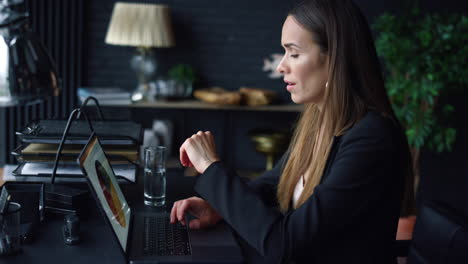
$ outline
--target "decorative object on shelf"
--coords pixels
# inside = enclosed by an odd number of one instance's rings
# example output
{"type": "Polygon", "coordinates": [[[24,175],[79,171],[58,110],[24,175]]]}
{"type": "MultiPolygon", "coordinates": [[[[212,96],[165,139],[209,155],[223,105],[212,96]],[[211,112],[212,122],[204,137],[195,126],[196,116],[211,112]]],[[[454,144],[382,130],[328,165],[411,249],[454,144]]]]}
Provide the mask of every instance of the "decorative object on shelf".
{"type": "Polygon", "coordinates": [[[157,71],[158,66],[151,48],[162,48],[173,47],[175,44],[171,23],[169,7],[165,5],[155,4],[133,3],[128,3],[116,2],[105,40],[106,44],[129,46],[137,47],[137,53],[131,60],[131,67],[135,70],[138,80],[138,85],[132,96],[132,101],[153,100],[149,94],[150,90],[155,89],[155,83],[153,79],[157,71]]]}
{"type": "Polygon", "coordinates": [[[156,89],[154,92],[155,97],[158,99],[163,99],[174,100],[185,99],[189,98],[192,94],[193,89],[193,85],[196,80],[196,75],[195,71],[191,65],[185,64],[178,64],[169,69],[168,74],[168,78],[162,79],[158,79],[156,82],[156,89]]]}
{"type": "Polygon", "coordinates": [[[271,59],[267,58],[264,59],[264,65],[262,69],[263,71],[268,72],[269,72],[268,77],[271,79],[278,79],[282,77],[283,75],[275,70],[281,61],[283,57],[283,54],[275,53],[274,53],[270,55],[271,59]]]}
{"type": "Polygon", "coordinates": [[[180,99],[187,98],[191,96],[193,88],[193,85],[196,80],[196,74],[194,68],[187,64],[178,64],[168,70],[169,82],[171,87],[170,91],[169,98],[180,99]]]}
{"type": "Polygon", "coordinates": [[[212,87],[205,89],[199,89],[194,91],[194,97],[202,101],[209,103],[224,105],[239,105],[241,101],[241,96],[240,92],[234,92],[228,91],[223,88],[219,87],[212,87]]]}
{"type": "Polygon", "coordinates": [[[2,0],[0,3],[0,56],[1,60],[0,67],[0,106],[12,106],[35,102],[49,96],[57,96],[60,91],[60,80],[53,61],[44,46],[31,30],[29,24],[29,17],[23,0],[2,0]]]}
{"type": "Polygon", "coordinates": [[[266,157],[266,170],[272,170],[274,162],[277,155],[284,152],[289,142],[289,136],[287,132],[282,131],[278,130],[266,129],[254,129],[248,133],[251,140],[255,143],[255,147],[256,151],[265,155],[266,157]]]}
{"type": "Polygon", "coordinates": [[[178,64],[169,69],[168,74],[169,78],[173,80],[180,82],[194,83],[196,80],[196,75],[195,71],[192,66],[191,66],[187,64],[178,64]]]}
{"type": "Polygon", "coordinates": [[[239,91],[241,95],[242,100],[242,104],[252,106],[264,105],[268,105],[272,103],[276,100],[277,96],[277,93],[273,91],[259,88],[245,87],[240,87],[239,91]]]}
{"type": "Polygon", "coordinates": [[[414,161],[413,167],[417,185],[419,177],[419,167],[420,151],[423,147],[427,147],[438,152],[451,151],[456,135],[456,129],[451,125],[454,114],[454,108],[447,100],[447,96],[461,94],[468,84],[467,64],[468,60],[468,33],[468,17],[457,14],[449,14],[445,15],[430,13],[421,14],[417,7],[413,7],[409,13],[399,16],[384,14],[378,17],[372,27],[377,31],[376,46],[378,54],[382,57],[388,74],[385,85],[396,115],[405,128],[408,141],[411,147],[414,161]]]}
{"type": "Polygon", "coordinates": [[[258,88],[246,87],[242,87],[237,91],[229,91],[223,88],[219,87],[210,87],[212,88],[200,89],[194,91],[194,97],[204,102],[222,105],[243,105],[254,106],[267,105],[273,103],[277,97],[276,92],[269,90],[258,88]]]}

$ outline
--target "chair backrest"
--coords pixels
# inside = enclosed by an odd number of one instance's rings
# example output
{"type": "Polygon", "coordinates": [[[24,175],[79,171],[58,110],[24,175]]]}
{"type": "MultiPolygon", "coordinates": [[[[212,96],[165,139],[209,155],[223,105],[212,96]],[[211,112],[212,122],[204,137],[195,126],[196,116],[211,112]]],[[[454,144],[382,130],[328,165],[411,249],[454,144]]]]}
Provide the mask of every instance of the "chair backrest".
{"type": "Polygon", "coordinates": [[[421,207],[418,214],[413,234],[413,239],[409,250],[408,259],[408,264],[447,263],[468,263],[468,219],[460,214],[445,204],[430,202],[425,202],[421,207]]]}

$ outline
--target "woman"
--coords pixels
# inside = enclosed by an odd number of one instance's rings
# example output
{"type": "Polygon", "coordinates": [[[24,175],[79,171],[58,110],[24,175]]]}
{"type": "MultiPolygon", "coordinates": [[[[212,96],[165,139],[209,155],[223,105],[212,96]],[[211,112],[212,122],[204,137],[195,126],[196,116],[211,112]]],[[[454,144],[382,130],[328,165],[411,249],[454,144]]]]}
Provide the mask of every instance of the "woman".
{"type": "Polygon", "coordinates": [[[195,197],[176,202],[171,211],[171,222],[180,221],[192,228],[203,228],[214,224],[223,219],[231,226],[238,236],[248,262],[263,263],[283,263],[293,261],[297,263],[390,263],[395,262],[393,247],[406,179],[411,181],[409,149],[404,133],[394,115],[384,88],[383,80],[370,30],[363,15],[351,0],[310,0],[299,3],[289,14],[283,25],[281,42],[286,52],[277,69],[284,76],[284,80],[294,102],[305,106],[288,151],[273,169],[247,185],[234,172],[221,162],[216,152],[213,136],[210,132],[199,132],[186,140],[180,148],[180,161],[185,166],[193,166],[201,174],[194,188],[203,199],[195,197]],[[198,218],[188,223],[184,223],[184,215],[188,211],[198,218]]]}

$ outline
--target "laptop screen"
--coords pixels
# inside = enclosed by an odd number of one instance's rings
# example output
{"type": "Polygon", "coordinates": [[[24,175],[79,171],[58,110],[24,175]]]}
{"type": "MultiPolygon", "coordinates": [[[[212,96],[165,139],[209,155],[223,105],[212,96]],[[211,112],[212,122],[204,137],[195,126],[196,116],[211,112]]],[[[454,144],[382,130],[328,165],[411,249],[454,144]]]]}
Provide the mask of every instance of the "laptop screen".
{"type": "Polygon", "coordinates": [[[126,248],[129,233],[130,215],[130,209],[119,186],[113,170],[108,160],[96,135],[93,133],[87,144],[81,153],[78,159],[80,165],[88,179],[89,184],[92,188],[96,199],[97,199],[116,235],[123,250],[126,251],[127,247],[126,248]]]}

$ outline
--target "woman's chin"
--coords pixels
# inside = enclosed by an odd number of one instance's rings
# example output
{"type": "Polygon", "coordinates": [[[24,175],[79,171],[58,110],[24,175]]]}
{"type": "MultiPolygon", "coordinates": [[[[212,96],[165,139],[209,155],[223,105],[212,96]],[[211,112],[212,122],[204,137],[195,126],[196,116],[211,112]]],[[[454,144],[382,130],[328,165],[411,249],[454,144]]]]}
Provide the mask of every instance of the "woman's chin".
{"type": "Polygon", "coordinates": [[[298,96],[297,94],[291,93],[291,100],[296,104],[309,104],[311,103],[316,104],[320,104],[322,101],[322,96],[318,97],[320,96],[298,96]]]}
{"type": "Polygon", "coordinates": [[[293,103],[298,104],[303,104],[305,103],[303,99],[294,95],[295,94],[291,94],[291,101],[292,99],[293,103]]]}

